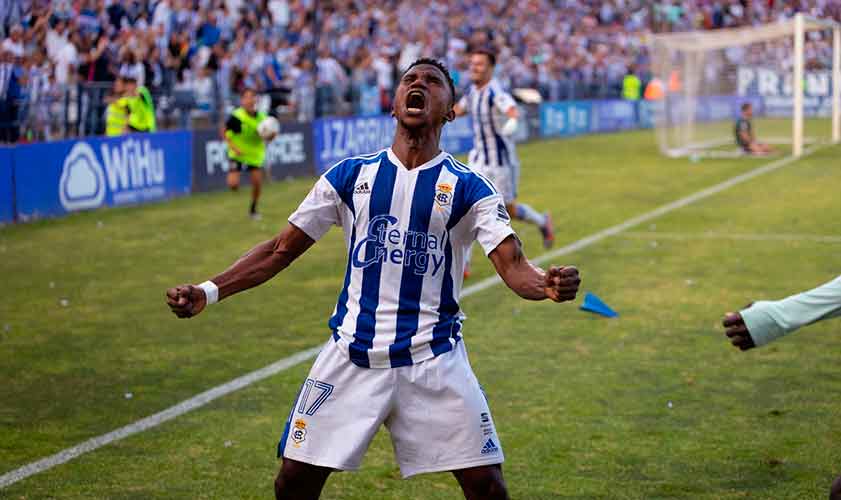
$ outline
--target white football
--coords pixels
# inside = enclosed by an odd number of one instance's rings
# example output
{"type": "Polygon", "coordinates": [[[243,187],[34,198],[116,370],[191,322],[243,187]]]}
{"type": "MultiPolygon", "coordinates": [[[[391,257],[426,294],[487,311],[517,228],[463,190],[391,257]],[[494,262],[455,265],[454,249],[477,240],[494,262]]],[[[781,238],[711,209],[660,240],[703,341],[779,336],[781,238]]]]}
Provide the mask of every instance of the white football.
{"type": "Polygon", "coordinates": [[[273,138],[279,133],[279,123],[277,119],[270,116],[261,121],[258,126],[257,131],[261,138],[265,140],[269,140],[273,138]]]}

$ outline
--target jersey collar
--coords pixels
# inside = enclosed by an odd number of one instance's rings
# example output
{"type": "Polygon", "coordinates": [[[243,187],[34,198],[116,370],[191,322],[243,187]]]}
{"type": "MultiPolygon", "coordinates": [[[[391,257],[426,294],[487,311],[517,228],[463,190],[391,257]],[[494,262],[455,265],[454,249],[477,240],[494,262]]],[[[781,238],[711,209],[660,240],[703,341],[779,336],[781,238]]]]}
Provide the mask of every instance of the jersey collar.
{"type": "Polygon", "coordinates": [[[437,165],[445,159],[449,154],[442,150],[439,154],[423,164],[411,170],[406,167],[399,159],[390,147],[387,150],[387,155],[390,162],[406,171],[418,171],[433,167],[437,165]]]}

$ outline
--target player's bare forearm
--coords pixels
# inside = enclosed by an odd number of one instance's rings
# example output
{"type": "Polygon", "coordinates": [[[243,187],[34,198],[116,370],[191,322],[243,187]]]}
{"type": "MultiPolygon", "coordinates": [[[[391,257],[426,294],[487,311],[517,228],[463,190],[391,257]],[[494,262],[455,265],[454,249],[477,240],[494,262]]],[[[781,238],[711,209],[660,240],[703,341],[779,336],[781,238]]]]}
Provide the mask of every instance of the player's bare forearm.
{"type": "Polygon", "coordinates": [[[166,301],[172,312],[179,318],[191,318],[201,313],[209,303],[259,285],[270,279],[287,267],[310,247],[315,243],[304,231],[290,224],[277,237],[256,246],[240,258],[227,270],[212,279],[213,288],[209,293],[207,288],[202,285],[185,284],[170,288],[166,292],[166,301]]]}
{"type": "Polygon", "coordinates": [[[290,223],[279,235],[272,239],[257,245],[239,259],[228,269],[211,280],[219,288],[219,300],[234,294],[257,286],[272,278],[288,266],[314,244],[314,240],[308,236],[305,232],[290,223]]]}
{"type": "Polygon", "coordinates": [[[498,273],[509,288],[523,298],[529,300],[543,300],[548,298],[557,302],[562,302],[574,299],[580,284],[580,278],[577,269],[573,267],[553,267],[549,271],[545,271],[529,262],[522,250],[522,244],[516,236],[511,235],[496,247],[489,255],[498,273]]]}
{"type": "Polygon", "coordinates": [[[456,117],[459,117],[467,115],[467,111],[464,106],[462,106],[459,104],[455,104],[453,107],[453,111],[456,117]]]}

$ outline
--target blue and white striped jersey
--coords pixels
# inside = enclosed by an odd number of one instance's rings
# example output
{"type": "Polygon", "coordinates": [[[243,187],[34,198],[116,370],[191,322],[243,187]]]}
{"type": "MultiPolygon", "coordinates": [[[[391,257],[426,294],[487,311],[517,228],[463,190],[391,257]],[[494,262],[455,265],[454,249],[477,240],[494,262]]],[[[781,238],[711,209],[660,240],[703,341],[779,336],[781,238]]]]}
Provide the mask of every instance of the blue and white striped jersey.
{"type": "Polygon", "coordinates": [[[518,163],[513,139],[500,134],[500,129],[507,119],[506,114],[510,108],[517,105],[511,95],[504,91],[496,79],[492,79],[484,88],[479,89],[474,83],[459,101],[459,105],[471,115],[474,135],[473,148],[469,155],[469,164],[477,168],[481,166],[490,167],[513,167],[518,163]]]}
{"type": "Polygon", "coordinates": [[[411,365],[449,351],[460,341],[461,324],[465,318],[458,303],[463,277],[464,255],[474,240],[478,240],[487,255],[513,232],[502,198],[489,181],[445,152],[419,167],[408,170],[391,150],[387,149],[372,155],[347,159],[335,165],[322,176],[288,221],[317,241],[333,226],[340,225],[344,230],[348,252],[347,267],[342,290],[329,324],[334,339],[354,363],[362,367],[383,368],[411,365]]]}

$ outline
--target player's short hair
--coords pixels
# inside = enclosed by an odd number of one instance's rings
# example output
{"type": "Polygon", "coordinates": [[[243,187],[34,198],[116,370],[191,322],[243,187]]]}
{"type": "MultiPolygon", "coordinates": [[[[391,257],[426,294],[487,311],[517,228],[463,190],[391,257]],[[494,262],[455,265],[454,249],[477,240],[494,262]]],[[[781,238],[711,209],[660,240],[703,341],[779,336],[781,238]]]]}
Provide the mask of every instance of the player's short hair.
{"type": "Polygon", "coordinates": [[[247,86],[245,87],[244,87],[241,93],[241,95],[245,95],[247,93],[252,93],[256,95],[258,93],[257,89],[251,86],[247,86]]]}
{"type": "Polygon", "coordinates": [[[489,62],[492,67],[496,65],[496,52],[492,48],[485,46],[478,46],[476,47],[472,47],[469,52],[471,55],[478,54],[484,55],[488,58],[489,62]]]}
{"type": "Polygon", "coordinates": [[[404,73],[408,73],[413,67],[421,65],[430,65],[435,67],[443,73],[445,77],[451,92],[451,96],[454,104],[456,94],[454,81],[448,70],[442,62],[436,59],[425,57],[421,57],[411,63],[404,73]]]}
{"type": "Polygon", "coordinates": [[[744,102],[741,106],[741,111],[745,111],[752,107],[752,104],[749,102],[744,102]]]}

